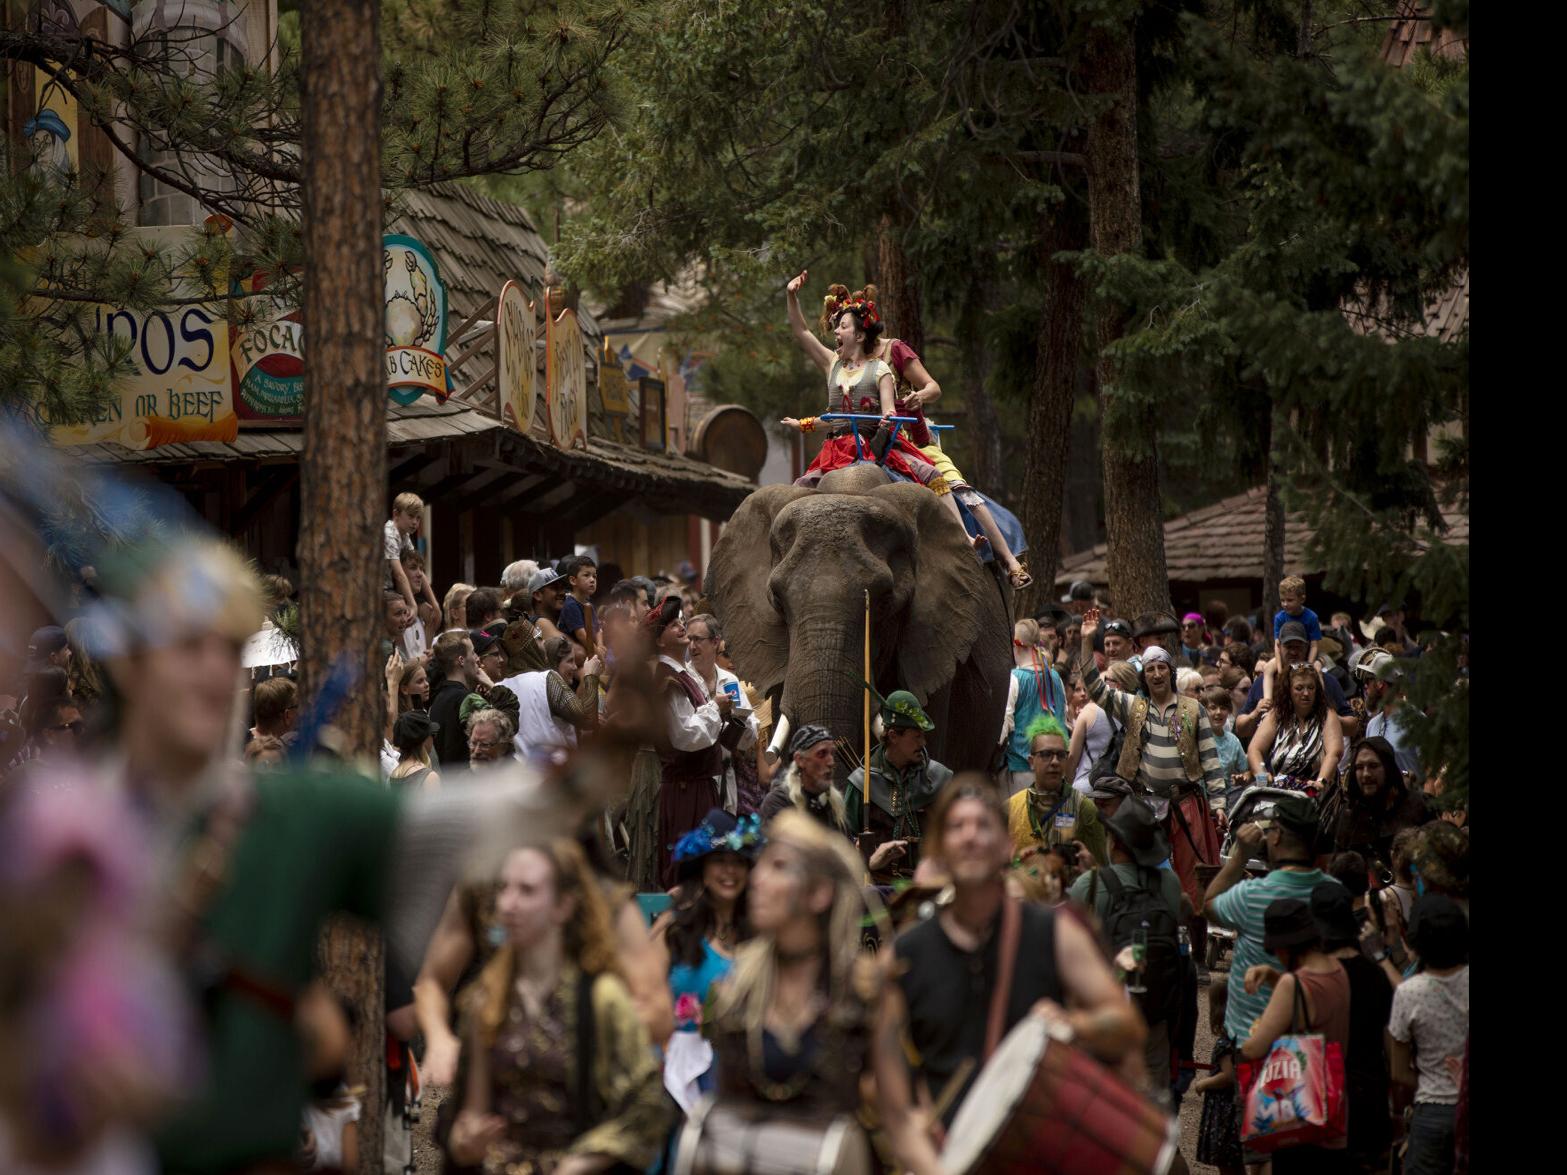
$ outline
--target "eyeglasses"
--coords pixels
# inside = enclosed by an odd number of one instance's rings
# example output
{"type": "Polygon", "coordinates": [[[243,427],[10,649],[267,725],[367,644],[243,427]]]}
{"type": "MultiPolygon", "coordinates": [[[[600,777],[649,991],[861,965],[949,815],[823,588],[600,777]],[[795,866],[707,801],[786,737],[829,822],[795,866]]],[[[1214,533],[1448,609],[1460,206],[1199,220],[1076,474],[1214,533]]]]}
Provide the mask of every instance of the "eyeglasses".
{"type": "Polygon", "coordinates": [[[1068,757],[1068,753],[1063,750],[1035,750],[1030,753],[1030,757],[1036,759],[1046,761],[1057,761],[1064,760],[1068,757]]]}

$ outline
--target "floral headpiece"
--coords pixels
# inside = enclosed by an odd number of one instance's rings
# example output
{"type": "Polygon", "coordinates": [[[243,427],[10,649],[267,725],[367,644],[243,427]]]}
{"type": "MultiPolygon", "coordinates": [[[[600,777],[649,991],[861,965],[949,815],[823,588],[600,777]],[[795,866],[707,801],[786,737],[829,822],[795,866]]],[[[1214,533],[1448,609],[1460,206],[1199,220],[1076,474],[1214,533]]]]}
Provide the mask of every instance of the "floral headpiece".
{"type": "Polygon", "coordinates": [[[830,325],[840,312],[846,310],[856,313],[863,326],[881,322],[875,301],[867,297],[866,291],[862,290],[850,294],[845,286],[838,284],[830,286],[823,304],[823,321],[824,329],[830,325]]]}
{"type": "Polygon", "coordinates": [[[732,828],[726,830],[716,827],[710,813],[703,823],[683,836],[674,846],[673,857],[676,864],[695,860],[715,852],[728,851],[753,859],[765,842],[759,814],[753,813],[737,821],[732,828]]]}

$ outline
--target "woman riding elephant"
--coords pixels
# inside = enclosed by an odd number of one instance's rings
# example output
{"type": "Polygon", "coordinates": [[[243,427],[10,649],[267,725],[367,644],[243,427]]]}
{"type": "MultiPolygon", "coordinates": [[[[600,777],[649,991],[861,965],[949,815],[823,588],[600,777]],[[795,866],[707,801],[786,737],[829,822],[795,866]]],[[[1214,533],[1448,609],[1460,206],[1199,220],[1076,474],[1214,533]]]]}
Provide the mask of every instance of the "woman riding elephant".
{"type": "MultiPolygon", "coordinates": [[[[941,396],[941,387],[925,367],[918,353],[902,339],[882,337],[870,350],[871,357],[888,363],[895,376],[894,404],[898,415],[914,418],[915,423],[905,426],[910,440],[945,479],[961,509],[966,509],[1000,560],[1014,589],[1023,590],[1034,582],[1025,564],[1016,558],[1014,547],[1021,551],[1024,539],[1013,517],[1005,516],[1014,529],[1014,543],[1004,532],[988,498],[970,486],[930,428],[923,410],[941,396]]],[[[861,297],[874,303],[878,294],[877,286],[867,284],[861,293],[851,296],[847,286],[837,283],[829,285],[820,322],[823,335],[832,332],[834,319],[842,307],[861,297]]]]}
{"type": "MultiPolygon", "coordinates": [[[[938,494],[961,526],[961,514],[947,481],[901,431],[894,433],[889,418],[895,415],[894,396],[896,378],[889,364],[872,356],[883,328],[875,303],[870,299],[848,300],[836,309],[832,322],[838,350],[830,350],[809,331],[800,308],[797,294],[807,275],[803,271],[788,284],[786,297],[791,328],[803,350],[826,376],[826,413],[882,417],[880,425],[871,436],[866,420],[833,421],[831,434],[796,486],[815,487],[826,473],[863,461],[875,461],[896,477],[920,483],[938,494]]],[[[785,418],[780,423],[805,433],[816,430],[818,418],[785,418]]]]}

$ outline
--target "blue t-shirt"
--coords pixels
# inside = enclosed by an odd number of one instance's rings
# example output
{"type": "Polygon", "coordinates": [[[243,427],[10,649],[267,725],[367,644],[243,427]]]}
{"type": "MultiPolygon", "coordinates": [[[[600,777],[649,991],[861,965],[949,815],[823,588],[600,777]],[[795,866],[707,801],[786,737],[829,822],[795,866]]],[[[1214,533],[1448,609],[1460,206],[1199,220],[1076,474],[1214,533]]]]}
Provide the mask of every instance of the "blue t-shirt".
{"type": "MultiPolygon", "coordinates": [[[[1354,712],[1342,688],[1331,674],[1322,674],[1321,678],[1325,688],[1329,703],[1337,714],[1343,717],[1353,716],[1354,712]]],[[[1246,702],[1240,711],[1240,715],[1250,714],[1256,707],[1262,696],[1263,678],[1260,672],[1254,679],[1246,702]]]]}
{"type": "MultiPolygon", "coordinates": [[[[581,604],[572,596],[568,594],[563,604],[560,616],[559,628],[562,633],[574,639],[576,631],[586,628],[585,615],[581,604]]],[[[594,634],[589,632],[588,637],[591,642],[594,634]]]]}
{"type": "Polygon", "coordinates": [[[1309,608],[1304,608],[1298,616],[1293,616],[1282,609],[1275,615],[1273,625],[1274,637],[1277,641],[1281,629],[1284,624],[1292,620],[1296,621],[1304,625],[1309,641],[1318,641],[1323,637],[1319,619],[1315,613],[1309,608]]]}
{"type": "Polygon", "coordinates": [[[1225,1018],[1225,1033],[1239,1042],[1249,1037],[1252,1023],[1262,1014],[1272,993],[1271,985],[1260,988],[1256,994],[1248,994],[1241,980],[1249,967],[1264,964],[1283,970],[1282,961],[1263,950],[1264,912],[1274,900],[1294,898],[1309,902],[1312,891],[1320,884],[1340,885],[1336,879],[1317,869],[1302,871],[1276,869],[1263,878],[1244,879],[1209,903],[1205,911],[1209,919],[1237,931],[1237,939],[1230,974],[1235,980],[1229,985],[1225,1018]]]}

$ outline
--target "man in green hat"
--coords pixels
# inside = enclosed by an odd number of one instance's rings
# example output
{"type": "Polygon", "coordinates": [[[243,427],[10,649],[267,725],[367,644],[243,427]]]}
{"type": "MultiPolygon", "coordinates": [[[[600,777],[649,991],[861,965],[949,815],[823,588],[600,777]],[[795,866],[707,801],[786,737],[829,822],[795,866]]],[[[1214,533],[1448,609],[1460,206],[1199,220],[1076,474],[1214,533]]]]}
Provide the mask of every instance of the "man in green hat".
{"type": "MultiPolygon", "coordinates": [[[[876,884],[887,885],[912,875],[918,861],[918,846],[921,835],[920,813],[928,806],[944,783],[952,777],[952,770],[930,758],[926,748],[926,735],[935,728],[912,692],[898,689],[881,702],[880,717],[883,729],[879,744],[872,750],[870,762],[870,798],[869,831],[860,836],[857,843],[876,884]]],[[[865,769],[861,766],[850,775],[845,792],[846,814],[851,832],[865,829],[865,769]]]]}

